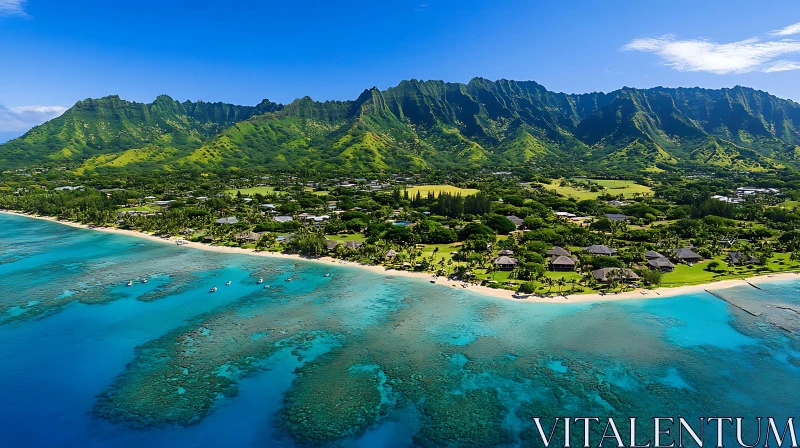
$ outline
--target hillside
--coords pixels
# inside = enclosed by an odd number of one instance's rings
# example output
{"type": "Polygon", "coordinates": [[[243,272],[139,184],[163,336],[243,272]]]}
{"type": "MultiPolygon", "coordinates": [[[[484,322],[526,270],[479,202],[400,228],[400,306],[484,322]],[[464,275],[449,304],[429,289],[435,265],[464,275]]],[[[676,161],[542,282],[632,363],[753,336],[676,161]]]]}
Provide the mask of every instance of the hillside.
{"type": "Polygon", "coordinates": [[[161,95],[153,104],[130,103],[114,97],[79,102],[65,114],[0,147],[0,167],[58,163],[84,170],[120,168],[189,168],[217,169],[235,166],[256,166],[272,168],[358,171],[521,166],[553,161],[588,164],[611,169],[669,169],[686,165],[757,170],[800,165],[800,104],[745,87],[714,90],[695,88],[622,89],[609,93],[567,94],[552,92],[532,81],[474,79],[467,84],[410,80],[386,90],[367,89],[354,101],[315,102],[307,96],[284,106],[265,101],[254,107],[212,103],[180,103],[161,95]]]}
{"type": "Polygon", "coordinates": [[[95,165],[113,164],[114,160],[122,159],[134,162],[154,162],[172,160],[184,150],[195,148],[224,129],[240,121],[274,110],[280,106],[265,100],[257,106],[239,106],[221,103],[187,102],[181,103],[163,94],[150,104],[125,101],[116,96],[80,101],[62,115],[31,130],[21,137],[0,146],[0,167],[11,167],[50,163],[70,165],[92,159],[95,165]]]}

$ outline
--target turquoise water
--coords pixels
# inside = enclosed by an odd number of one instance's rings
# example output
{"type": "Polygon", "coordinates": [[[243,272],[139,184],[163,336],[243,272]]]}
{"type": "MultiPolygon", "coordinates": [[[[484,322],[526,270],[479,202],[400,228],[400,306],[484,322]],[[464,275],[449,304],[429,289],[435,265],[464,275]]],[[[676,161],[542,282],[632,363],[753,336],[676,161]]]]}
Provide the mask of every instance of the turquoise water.
{"type": "Polygon", "coordinates": [[[481,296],[466,290],[349,268],[241,255],[219,254],[0,214],[0,404],[0,434],[6,447],[319,446],[539,446],[531,417],[573,416],[626,417],[734,415],[786,417],[795,414],[800,397],[800,342],[794,332],[800,315],[785,308],[800,308],[800,281],[765,283],[763,292],[746,286],[720,291],[721,295],[758,315],[752,316],[706,293],[673,298],[598,304],[528,304],[481,296]],[[255,283],[262,276],[269,289],[255,283]]]}

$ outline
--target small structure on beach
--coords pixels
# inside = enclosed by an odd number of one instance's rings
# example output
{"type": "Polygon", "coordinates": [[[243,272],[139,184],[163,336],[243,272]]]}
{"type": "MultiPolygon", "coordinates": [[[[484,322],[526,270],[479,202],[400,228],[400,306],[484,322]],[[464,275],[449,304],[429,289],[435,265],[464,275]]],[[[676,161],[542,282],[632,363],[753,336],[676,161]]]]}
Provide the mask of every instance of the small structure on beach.
{"type": "Polygon", "coordinates": [[[328,251],[331,251],[335,250],[338,245],[339,247],[340,242],[332,240],[326,240],[326,247],[328,251]]]}
{"type": "Polygon", "coordinates": [[[391,249],[390,249],[384,254],[383,258],[386,259],[392,259],[396,257],[397,256],[397,252],[395,250],[391,249]]]}

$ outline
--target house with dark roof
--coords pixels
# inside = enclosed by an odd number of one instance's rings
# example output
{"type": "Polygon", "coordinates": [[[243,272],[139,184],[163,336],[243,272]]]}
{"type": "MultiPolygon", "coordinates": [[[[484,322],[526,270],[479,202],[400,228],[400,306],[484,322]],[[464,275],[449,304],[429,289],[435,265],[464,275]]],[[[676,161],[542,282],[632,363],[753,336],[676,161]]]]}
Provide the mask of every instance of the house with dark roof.
{"type": "Polygon", "coordinates": [[[732,265],[745,265],[758,264],[761,260],[755,256],[748,256],[740,252],[729,252],[728,255],[728,263],[732,265]]]}
{"type": "Polygon", "coordinates": [[[234,236],[237,241],[253,242],[257,242],[261,236],[257,233],[251,231],[249,232],[240,232],[235,234],[234,236]]]}
{"type": "Polygon", "coordinates": [[[607,246],[603,245],[591,245],[593,246],[585,247],[584,251],[593,255],[611,256],[617,252],[615,249],[612,249],[607,246]]]}
{"type": "Polygon", "coordinates": [[[336,249],[336,248],[340,243],[340,242],[332,240],[326,240],[326,247],[328,251],[332,251],[336,249]]]}
{"type": "Polygon", "coordinates": [[[623,214],[605,214],[604,216],[611,221],[622,222],[628,221],[630,218],[627,216],[623,214]]]}
{"type": "Polygon", "coordinates": [[[503,255],[510,256],[514,255],[514,251],[508,249],[504,249],[499,252],[500,257],[501,256],[503,255]]]}
{"type": "Polygon", "coordinates": [[[519,263],[517,259],[506,256],[501,256],[494,260],[493,264],[500,270],[513,270],[519,263]]]}
{"type": "Polygon", "coordinates": [[[395,250],[391,249],[390,249],[384,254],[384,258],[387,259],[392,259],[396,257],[397,256],[397,252],[395,250]]]}
{"type": "Polygon", "coordinates": [[[675,249],[675,256],[678,261],[684,262],[690,264],[696,263],[701,261],[702,257],[690,249],[686,248],[675,249]]]}
{"type": "Polygon", "coordinates": [[[344,246],[349,249],[355,250],[359,248],[364,244],[358,241],[348,241],[344,243],[344,246]]]}
{"type": "Polygon", "coordinates": [[[675,266],[666,258],[662,257],[660,258],[649,259],[648,263],[651,268],[655,270],[659,270],[663,272],[670,272],[674,271],[675,266]]]}
{"type": "Polygon", "coordinates": [[[555,245],[552,249],[548,250],[546,254],[549,256],[569,256],[571,255],[569,251],[563,248],[556,246],[555,245]]]}
{"type": "Polygon", "coordinates": [[[666,258],[665,256],[655,251],[652,251],[652,250],[645,253],[645,257],[649,260],[664,258],[666,258]]]}
{"type": "Polygon", "coordinates": [[[611,267],[609,268],[604,268],[593,271],[592,275],[595,280],[601,283],[608,283],[615,279],[624,282],[631,282],[639,279],[639,276],[631,270],[626,268],[621,268],[611,267]]]}
{"type": "Polygon", "coordinates": [[[517,226],[518,228],[524,225],[524,220],[516,216],[512,215],[508,216],[506,216],[506,218],[517,226]]]}
{"type": "Polygon", "coordinates": [[[556,256],[550,259],[549,266],[551,271],[562,272],[569,272],[574,271],[576,265],[576,261],[571,258],[567,256],[562,255],[560,256],[556,256]]]}

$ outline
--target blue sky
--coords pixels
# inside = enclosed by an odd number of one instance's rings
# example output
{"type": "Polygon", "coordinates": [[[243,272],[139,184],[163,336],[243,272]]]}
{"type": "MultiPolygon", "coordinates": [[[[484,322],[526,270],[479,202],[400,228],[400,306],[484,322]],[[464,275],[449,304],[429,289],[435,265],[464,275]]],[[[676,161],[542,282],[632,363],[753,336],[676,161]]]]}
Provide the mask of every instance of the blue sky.
{"type": "Polygon", "coordinates": [[[388,88],[407,78],[466,82],[474,76],[538,81],[551,90],[569,92],[610,91],[621,87],[684,86],[720,87],[746,85],[800,101],[800,25],[800,2],[793,0],[755,2],[734,0],[648,2],[638,1],[491,1],[399,0],[371,1],[139,0],[0,0],[0,105],[0,132],[12,132],[53,116],[80,99],[116,94],[128,100],[148,102],[163,92],[174,98],[254,104],[265,98],[284,103],[308,94],[316,100],[353,99],[366,87],[388,88]]]}

